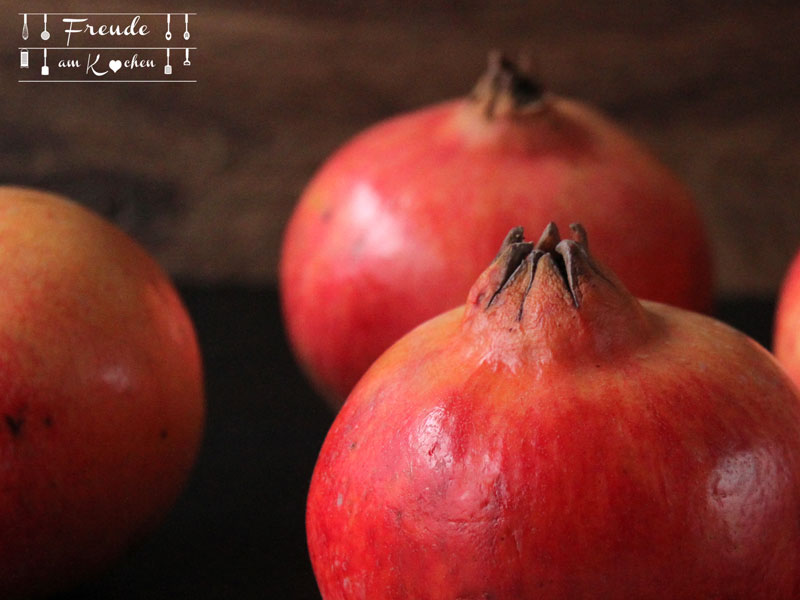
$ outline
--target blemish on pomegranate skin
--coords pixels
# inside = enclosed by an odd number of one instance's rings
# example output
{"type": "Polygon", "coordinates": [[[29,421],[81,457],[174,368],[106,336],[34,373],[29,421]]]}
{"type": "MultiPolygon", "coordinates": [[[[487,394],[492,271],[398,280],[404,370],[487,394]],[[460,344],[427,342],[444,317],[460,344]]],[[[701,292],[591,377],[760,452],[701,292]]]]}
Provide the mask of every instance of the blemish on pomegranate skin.
{"type": "Polygon", "coordinates": [[[23,424],[24,426],[25,421],[24,417],[15,417],[12,415],[7,414],[3,416],[8,429],[13,437],[18,437],[21,435],[23,424]]]}
{"type": "Polygon", "coordinates": [[[160,439],[164,440],[165,439],[168,437],[168,433],[167,429],[162,429],[159,434],[160,439]]]}
{"type": "Polygon", "coordinates": [[[50,428],[53,426],[53,421],[54,423],[52,416],[48,415],[46,416],[45,416],[43,420],[43,425],[44,423],[45,427],[50,428]]]}

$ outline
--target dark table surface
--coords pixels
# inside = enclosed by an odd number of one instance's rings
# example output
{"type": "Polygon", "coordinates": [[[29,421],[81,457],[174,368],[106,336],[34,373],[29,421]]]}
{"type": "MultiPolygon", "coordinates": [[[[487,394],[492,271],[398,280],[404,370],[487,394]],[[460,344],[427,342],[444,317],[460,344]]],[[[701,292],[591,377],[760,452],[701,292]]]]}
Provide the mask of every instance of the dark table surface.
{"type": "MultiPolygon", "coordinates": [[[[205,439],[195,471],[181,499],[160,528],[107,572],[70,593],[59,595],[56,600],[80,600],[93,598],[138,599],[315,599],[319,597],[306,551],[304,525],[305,498],[316,455],[334,415],[312,390],[296,366],[285,339],[276,291],[271,288],[207,288],[184,286],[180,289],[196,324],[205,359],[208,413],[205,439]]],[[[774,301],[754,298],[736,298],[718,301],[715,315],[769,346],[774,301]]]]}

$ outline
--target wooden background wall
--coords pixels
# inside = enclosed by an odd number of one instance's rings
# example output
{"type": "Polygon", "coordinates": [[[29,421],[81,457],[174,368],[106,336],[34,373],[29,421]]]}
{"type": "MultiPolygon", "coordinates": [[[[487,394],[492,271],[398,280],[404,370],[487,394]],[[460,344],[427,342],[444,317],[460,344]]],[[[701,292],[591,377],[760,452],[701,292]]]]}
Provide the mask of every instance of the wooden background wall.
{"type": "MultiPolygon", "coordinates": [[[[792,0],[769,2],[651,0],[609,3],[592,0],[542,0],[520,3],[478,1],[428,2],[290,2],[128,1],[95,3],[95,11],[196,11],[192,27],[197,84],[40,85],[18,83],[19,11],[34,10],[34,2],[0,2],[0,182],[29,184],[63,192],[113,218],[155,253],[165,266],[183,281],[273,282],[281,233],[301,188],[324,158],[351,135],[382,118],[466,92],[482,69],[488,48],[531,52],[551,89],[595,103],[645,142],[686,181],[695,194],[711,233],[721,294],[773,295],[792,254],[800,245],[800,5],[792,0]]],[[[88,11],[92,2],[35,2],[35,11],[88,11]]]]}

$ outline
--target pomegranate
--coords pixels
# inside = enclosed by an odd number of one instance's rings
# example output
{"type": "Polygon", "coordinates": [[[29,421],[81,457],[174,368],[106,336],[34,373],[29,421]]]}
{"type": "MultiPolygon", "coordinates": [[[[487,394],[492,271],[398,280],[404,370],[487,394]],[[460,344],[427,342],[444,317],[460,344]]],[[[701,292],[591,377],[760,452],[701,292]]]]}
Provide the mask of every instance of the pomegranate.
{"type": "Polygon", "coordinates": [[[192,323],[170,281],[145,251],[116,227],[63,198],[29,189],[2,187],[0,193],[0,337],[0,598],[30,598],[64,588],[99,571],[155,525],[176,499],[195,457],[202,430],[204,410],[200,355],[192,323]]]}
{"type": "Polygon", "coordinates": [[[285,232],[280,267],[280,286],[288,335],[301,364],[333,406],[338,407],[367,367],[396,339],[423,321],[458,305],[494,253],[493,243],[519,222],[530,230],[541,230],[549,220],[580,221],[593,232],[593,245],[637,296],[702,311],[710,308],[711,296],[709,252],[703,227],[687,190],[664,166],[608,120],[584,104],[546,93],[509,60],[495,56],[487,73],[469,98],[447,102],[380,123],[345,145],[321,169],[307,187],[285,232]],[[478,228],[487,235],[477,240],[463,234],[478,228]]]}
{"type": "Polygon", "coordinates": [[[786,275],[780,292],[776,311],[773,347],[776,357],[794,381],[800,388],[800,251],[798,251],[786,275]]]}
{"type": "Polygon", "coordinates": [[[636,300],[612,273],[588,253],[585,233],[576,225],[574,239],[561,240],[551,225],[536,245],[523,241],[520,228],[511,232],[496,259],[471,288],[466,305],[427,321],[399,340],[369,368],[340,411],[323,445],[313,476],[307,504],[307,537],[312,563],[324,600],[447,599],[540,600],[613,599],[797,599],[800,592],[800,396],[768,353],[745,335],[709,317],[663,304],[636,300]]]}

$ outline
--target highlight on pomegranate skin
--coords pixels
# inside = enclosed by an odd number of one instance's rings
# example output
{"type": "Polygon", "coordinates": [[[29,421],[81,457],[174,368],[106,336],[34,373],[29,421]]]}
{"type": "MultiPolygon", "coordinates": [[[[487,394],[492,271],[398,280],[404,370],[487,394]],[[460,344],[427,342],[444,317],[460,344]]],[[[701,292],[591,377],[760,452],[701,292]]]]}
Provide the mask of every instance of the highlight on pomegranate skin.
{"type": "Polygon", "coordinates": [[[307,505],[307,545],[324,600],[490,598],[494,600],[661,599],[796,600],[800,592],[800,395],[767,351],[743,334],[707,316],[658,303],[637,300],[590,251],[586,232],[578,225],[565,240],[551,223],[535,244],[524,240],[521,228],[511,230],[491,265],[477,278],[464,305],[425,322],[399,340],[373,364],[351,393],[325,440],[312,478],[307,505]]]}
{"type": "Polygon", "coordinates": [[[496,250],[496,243],[513,225],[522,224],[530,231],[539,231],[550,221],[580,221],[592,232],[593,246],[636,296],[702,312],[710,310],[713,292],[709,246],[703,223],[689,191],[668,168],[616,124],[589,105],[551,93],[507,57],[493,53],[488,69],[468,96],[430,106],[379,123],[350,140],[326,161],[308,184],[285,231],[280,262],[280,292],[288,337],[300,364],[331,406],[337,410],[369,365],[396,340],[422,322],[459,305],[496,250]],[[485,234],[477,239],[465,234],[479,229],[485,234]]]}

